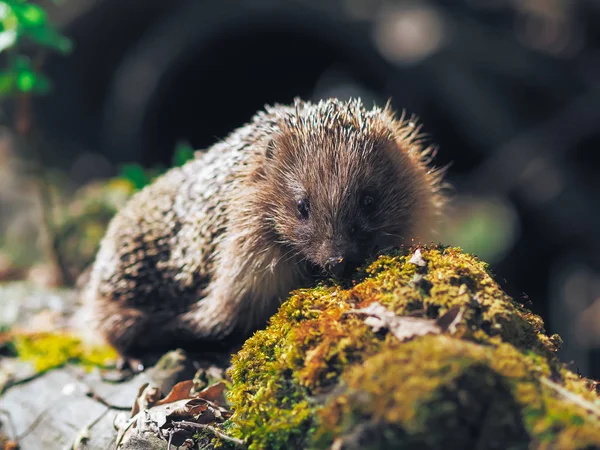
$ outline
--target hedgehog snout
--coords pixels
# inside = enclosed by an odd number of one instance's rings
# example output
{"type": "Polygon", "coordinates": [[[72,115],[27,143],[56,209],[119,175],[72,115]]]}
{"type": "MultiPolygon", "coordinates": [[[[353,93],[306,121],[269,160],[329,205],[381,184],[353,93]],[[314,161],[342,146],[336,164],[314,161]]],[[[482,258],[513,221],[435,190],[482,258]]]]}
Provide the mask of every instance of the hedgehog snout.
{"type": "Polygon", "coordinates": [[[326,259],[324,264],[324,268],[327,273],[334,276],[340,276],[344,273],[346,266],[347,260],[342,256],[334,256],[326,259]]]}

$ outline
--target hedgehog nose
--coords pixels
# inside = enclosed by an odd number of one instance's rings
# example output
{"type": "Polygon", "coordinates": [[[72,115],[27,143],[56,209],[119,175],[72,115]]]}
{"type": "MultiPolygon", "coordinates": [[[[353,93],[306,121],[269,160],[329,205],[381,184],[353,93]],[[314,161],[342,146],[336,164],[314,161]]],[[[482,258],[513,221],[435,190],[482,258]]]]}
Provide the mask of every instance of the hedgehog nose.
{"type": "Polygon", "coordinates": [[[326,260],[324,265],[324,269],[330,274],[334,276],[340,276],[344,271],[346,264],[346,259],[340,256],[335,257],[331,257],[326,260]]]}

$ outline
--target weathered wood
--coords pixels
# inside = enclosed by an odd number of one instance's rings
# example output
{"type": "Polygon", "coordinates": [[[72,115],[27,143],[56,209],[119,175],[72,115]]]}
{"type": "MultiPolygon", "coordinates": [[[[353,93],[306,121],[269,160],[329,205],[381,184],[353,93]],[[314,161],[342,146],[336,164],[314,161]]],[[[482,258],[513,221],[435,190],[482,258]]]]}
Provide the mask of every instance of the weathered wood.
{"type": "Polygon", "coordinates": [[[98,373],[82,374],[79,368],[70,366],[53,370],[31,381],[9,388],[0,399],[0,408],[8,412],[18,435],[16,439],[23,450],[37,450],[41,448],[49,450],[70,448],[84,429],[91,426],[88,432],[89,438],[86,448],[92,450],[103,450],[111,448],[117,435],[113,425],[116,415],[123,412],[116,409],[111,409],[89,396],[90,388],[111,405],[127,408],[133,405],[140,386],[150,380],[146,374],[141,374],[126,382],[117,384],[104,383],[100,380],[98,373]]]}
{"type": "MultiPolygon", "coordinates": [[[[154,367],[124,382],[115,383],[104,381],[99,370],[87,371],[81,367],[69,365],[36,376],[35,369],[30,363],[0,356],[0,412],[0,432],[19,443],[21,450],[61,450],[72,448],[94,450],[113,449],[117,434],[114,424],[116,417],[120,414],[128,418],[141,386],[150,382],[167,392],[176,382],[193,377],[196,369],[182,352],[172,352],[154,367]]],[[[66,289],[45,289],[23,282],[0,284],[0,326],[24,328],[30,327],[31,318],[42,311],[52,311],[67,319],[76,308],[76,296],[74,292],[66,289]]],[[[166,449],[166,443],[144,434],[123,448],[152,448],[152,442],[166,449]]]]}

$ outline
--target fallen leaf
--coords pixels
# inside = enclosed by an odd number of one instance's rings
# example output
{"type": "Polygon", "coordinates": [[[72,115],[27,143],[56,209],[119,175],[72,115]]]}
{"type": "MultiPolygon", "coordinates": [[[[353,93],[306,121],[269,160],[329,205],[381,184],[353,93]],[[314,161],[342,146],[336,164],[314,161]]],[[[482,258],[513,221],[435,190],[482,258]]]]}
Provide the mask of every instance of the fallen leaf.
{"type": "Polygon", "coordinates": [[[464,312],[464,308],[459,306],[454,306],[448,310],[445,314],[441,316],[436,320],[437,324],[441,329],[443,331],[447,331],[451,333],[451,334],[456,332],[456,326],[461,322],[464,312]]]}
{"type": "Polygon", "coordinates": [[[133,417],[142,411],[155,404],[159,400],[161,395],[160,391],[157,387],[153,386],[148,383],[144,383],[140,388],[131,413],[131,417],[133,417]]]}
{"type": "MultiPolygon", "coordinates": [[[[217,382],[195,393],[193,389],[197,380],[192,379],[176,383],[165,397],[161,398],[161,390],[154,381],[141,385],[129,420],[121,420],[117,427],[119,432],[115,448],[119,448],[128,442],[145,433],[170,442],[172,446],[182,446],[194,436],[195,430],[207,428],[215,435],[221,432],[215,427],[221,424],[231,417],[232,413],[225,407],[227,403],[224,395],[226,384],[222,381],[217,382]]],[[[167,370],[173,365],[169,362],[167,370]]]]}
{"type": "Polygon", "coordinates": [[[167,420],[185,420],[199,418],[206,414],[208,416],[206,420],[210,422],[214,420],[215,416],[210,410],[209,405],[207,402],[201,399],[194,399],[190,400],[181,400],[168,405],[164,405],[167,412],[167,420]]]}
{"type": "Polygon", "coordinates": [[[208,366],[210,367],[201,368],[198,370],[196,372],[193,379],[194,383],[194,387],[191,394],[196,394],[206,388],[214,384],[227,378],[226,369],[212,365],[208,366]]]}
{"type": "Polygon", "coordinates": [[[378,302],[374,302],[364,308],[348,312],[367,316],[364,321],[375,333],[385,329],[394,335],[398,340],[403,341],[419,336],[430,334],[439,334],[446,331],[455,332],[456,326],[462,318],[463,310],[461,307],[454,307],[442,316],[435,320],[418,317],[403,316],[399,316],[386,308],[378,302]]]}
{"type": "Polygon", "coordinates": [[[168,413],[167,409],[163,406],[164,407],[154,407],[144,411],[147,416],[147,420],[154,423],[159,429],[165,428],[168,424],[168,420],[167,417],[168,413]]]}
{"type": "Polygon", "coordinates": [[[201,391],[196,395],[197,398],[201,398],[211,402],[213,402],[221,406],[226,406],[227,402],[225,398],[224,393],[226,386],[225,382],[217,382],[207,387],[201,391]]]}
{"type": "Polygon", "coordinates": [[[219,407],[203,399],[193,399],[187,400],[183,399],[167,404],[157,405],[145,411],[148,419],[152,422],[160,429],[164,430],[172,428],[173,421],[188,421],[203,424],[207,424],[220,423],[230,416],[229,412],[223,414],[219,407]]]}
{"type": "Polygon", "coordinates": [[[187,380],[178,383],[173,387],[166,397],[158,401],[155,405],[159,405],[173,402],[178,400],[187,399],[191,398],[190,392],[193,386],[193,380],[187,380]]]}
{"type": "Polygon", "coordinates": [[[409,260],[408,262],[416,265],[420,267],[424,267],[428,264],[427,263],[423,258],[420,249],[417,249],[413,255],[409,260]]]}
{"type": "Polygon", "coordinates": [[[6,450],[18,450],[19,448],[19,446],[17,442],[13,441],[7,441],[3,443],[3,449],[6,450]]]}

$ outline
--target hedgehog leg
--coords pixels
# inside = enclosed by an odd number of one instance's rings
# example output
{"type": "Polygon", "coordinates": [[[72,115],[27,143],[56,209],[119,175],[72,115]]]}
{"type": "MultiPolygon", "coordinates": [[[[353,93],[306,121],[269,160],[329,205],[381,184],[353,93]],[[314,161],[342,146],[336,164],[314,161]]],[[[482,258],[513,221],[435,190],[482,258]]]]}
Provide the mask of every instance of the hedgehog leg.
{"type": "Polygon", "coordinates": [[[100,330],[106,341],[116,349],[122,356],[132,355],[132,349],[139,348],[144,346],[142,340],[148,340],[150,330],[146,330],[146,335],[143,331],[147,328],[144,311],[134,308],[113,308],[106,308],[103,320],[100,321],[99,326],[100,330]]]}
{"type": "Polygon", "coordinates": [[[90,315],[92,321],[90,328],[97,330],[104,341],[116,349],[120,356],[126,361],[137,359],[142,359],[145,364],[152,359],[151,355],[156,354],[164,350],[168,343],[163,330],[164,324],[173,316],[154,312],[152,313],[139,308],[126,306],[119,302],[103,298],[93,303],[93,308],[90,315]]]}

